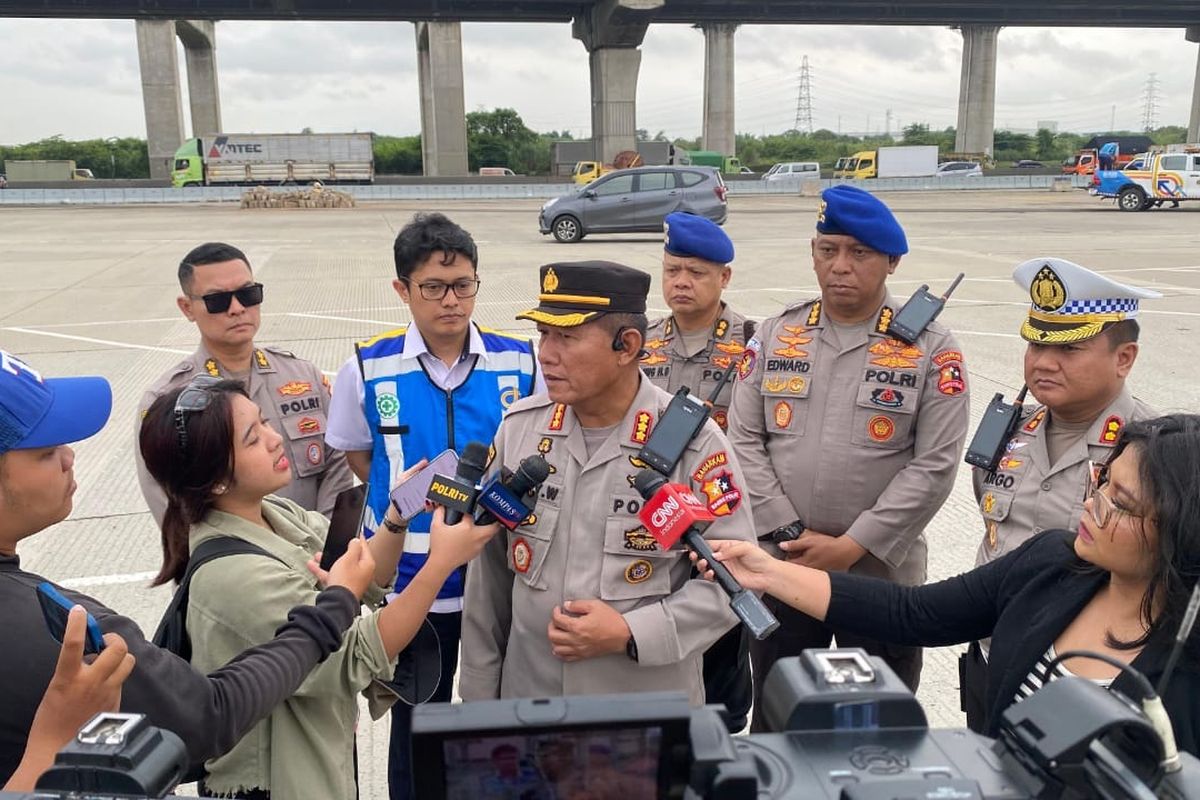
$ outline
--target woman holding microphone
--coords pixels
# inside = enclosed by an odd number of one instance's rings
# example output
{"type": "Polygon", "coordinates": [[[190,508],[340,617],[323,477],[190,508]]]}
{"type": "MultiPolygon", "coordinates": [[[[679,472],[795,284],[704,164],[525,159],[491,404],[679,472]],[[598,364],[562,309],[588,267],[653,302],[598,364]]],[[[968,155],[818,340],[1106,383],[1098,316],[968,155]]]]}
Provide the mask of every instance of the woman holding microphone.
{"type": "MultiPolygon", "coordinates": [[[[317,560],[330,524],[325,517],[272,494],[292,479],[282,436],[273,430],[239,382],[198,378],[184,388],[164,394],[150,407],[140,429],[140,446],[147,468],[169,497],[162,531],[163,563],[156,584],[182,579],[191,549],[215,536],[235,537],[258,546],[271,556],[244,554],[227,556],[198,570],[192,578],[187,621],[195,666],[203,671],[219,667],[250,645],[269,640],[292,606],[312,599],[321,589],[317,560]]],[[[206,796],[249,798],[356,798],[354,734],[357,718],[356,694],[393,675],[394,659],[416,633],[446,576],[477,554],[498,528],[476,526],[468,519],[448,527],[439,508],[435,513],[428,560],[416,579],[388,605],[356,620],[346,634],[342,647],[321,664],[298,690],[225,755],[210,762],[202,791],[206,796]]],[[[380,532],[367,543],[376,564],[375,584],[364,599],[370,608],[381,602],[391,585],[404,540],[404,526],[393,508],[380,532]]],[[[370,698],[372,715],[382,714],[389,704],[370,698]]],[[[400,476],[401,482],[421,468],[423,462],[400,476]]]]}
{"type": "MultiPolygon", "coordinates": [[[[1107,464],[1094,466],[1091,489],[1078,531],[1046,531],[1008,555],[956,577],[914,588],[841,572],[828,573],[778,559],[751,543],[735,541],[711,542],[715,555],[745,587],[766,593],[815,618],[862,635],[907,645],[944,646],[991,637],[988,734],[996,736],[1001,712],[1055,677],[1070,673],[1134,695],[1131,678],[1113,663],[1083,657],[1061,661],[1049,675],[1048,668],[1060,653],[1087,649],[1133,667],[1155,684],[1162,675],[1191,594],[1200,576],[1200,415],[1176,414],[1127,424],[1107,464]]],[[[1163,698],[1180,749],[1200,756],[1200,635],[1191,635],[1163,698]]],[[[704,560],[697,565],[712,579],[704,560]]]]}

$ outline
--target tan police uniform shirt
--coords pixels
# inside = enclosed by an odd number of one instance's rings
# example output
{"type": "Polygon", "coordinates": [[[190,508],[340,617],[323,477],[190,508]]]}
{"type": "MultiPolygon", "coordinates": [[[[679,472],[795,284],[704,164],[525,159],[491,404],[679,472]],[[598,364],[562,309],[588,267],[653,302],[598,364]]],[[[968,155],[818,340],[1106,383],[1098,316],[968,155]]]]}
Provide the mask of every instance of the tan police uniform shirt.
{"type": "MultiPolygon", "coordinates": [[[[540,452],[554,468],[540,490],[533,518],[512,532],[501,531],[468,567],[463,617],[459,691],[464,700],[672,690],[686,691],[694,704],[704,701],[702,655],[736,621],[727,597],[716,584],[692,577],[692,565],[680,546],[663,552],[636,515],[643,503],[632,482],[643,467],[636,456],[671,397],[644,378],[626,416],[589,459],[582,430],[572,410],[541,395],[519,400],[504,418],[497,433],[492,469],[515,469],[524,458],[540,452]],[[553,608],[568,600],[599,599],[623,615],[637,644],[639,659],[636,663],[623,652],[567,663],[553,655],[547,633],[553,608]]],[[[719,517],[706,533],[709,538],[750,539],[752,522],[740,469],[720,428],[709,419],[690,445],[670,479],[689,486],[719,517]]]]}
{"type": "Polygon", "coordinates": [[[1053,418],[1045,406],[1028,407],[1024,412],[1016,432],[1009,442],[996,471],[989,472],[976,468],[972,471],[973,488],[984,522],[984,536],[977,553],[976,565],[981,565],[1014,550],[1030,538],[1045,530],[1060,528],[1076,531],[1081,519],[1086,488],[1089,481],[1088,461],[1103,462],[1107,460],[1126,422],[1159,416],[1153,408],[1123,390],[1121,394],[1101,412],[1085,434],[1052,465],[1049,458],[1046,439],[1053,418]]]}
{"type": "MultiPolygon", "coordinates": [[[[712,330],[707,347],[697,354],[689,355],[677,330],[674,318],[669,316],[656,321],[648,328],[645,345],[646,355],[640,360],[643,373],[656,385],[672,394],[686,385],[696,397],[707,400],[725,369],[740,359],[748,336],[753,334],[754,322],[747,326],[747,319],[722,302],[720,315],[712,330]]],[[[712,417],[724,431],[728,426],[728,410],[732,395],[733,378],[723,388],[713,406],[712,417]]]]}
{"type": "Polygon", "coordinates": [[[961,348],[949,330],[935,321],[910,346],[883,333],[897,305],[889,294],[879,312],[863,323],[834,330],[823,315],[819,299],[801,303],[762,323],[740,366],[731,409],[729,437],[746,474],[757,532],[762,535],[799,518],[810,529],[832,535],[849,535],[869,552],[850,570],[917,586],[925,581],[926,547],[923,531],[951,491],[968,424],[969,392],[961,348]]]}
{"type": "MultiPolygon", "coordinates": [[[[326,414],[330,400],[329,381],[315,365],[284,350],[264,347],[255,349],[249,374],[245,381],[250,398],[258,404],[274,429],[284,437],[286,453],[291,465],[292,481],[274,494],[293,500],[305,509],[318,511],[328,517],[332,512],[337,494],[353,485],[353,477],[343,453],[325,444],[326,414]]],[[[135,425],[135,454],[140,488],[154,519],[160,526],[166,509],[166,495],[146,470],[137,442],[143,417],[156,398],[167,391],[186,385],[196,375],[228,376],[229,372],[214,359],[202,344],[198,350],[162,375],[144,394],[139,402],[135,425]]]]}

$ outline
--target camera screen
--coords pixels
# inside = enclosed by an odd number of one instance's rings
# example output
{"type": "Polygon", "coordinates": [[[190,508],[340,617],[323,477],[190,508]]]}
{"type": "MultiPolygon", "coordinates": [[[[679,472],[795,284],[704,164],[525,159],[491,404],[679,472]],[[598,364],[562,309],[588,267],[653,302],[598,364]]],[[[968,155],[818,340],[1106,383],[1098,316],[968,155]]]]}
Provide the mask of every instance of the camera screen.
{"type": "Polygon", "coordinates": [[[658,797],[660,755],[662,731],[658,726],[580,731],[543,732],[534,734],[504,734],[447,739],[443,743],[445,797],[449,800],[627,800],[658,797]]]}

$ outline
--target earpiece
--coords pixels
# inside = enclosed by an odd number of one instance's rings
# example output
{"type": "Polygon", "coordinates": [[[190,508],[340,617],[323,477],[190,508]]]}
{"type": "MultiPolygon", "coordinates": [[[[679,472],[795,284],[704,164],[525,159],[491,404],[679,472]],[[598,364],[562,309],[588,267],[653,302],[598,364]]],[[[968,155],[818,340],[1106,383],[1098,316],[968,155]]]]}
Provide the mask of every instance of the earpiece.
{"type": "Polygon", "coordinates": [[[613,351],[619,352],[625,350],[625,348],[622,337],[624,332],[630,329],[627,327],[621,327],[615,332],[612,344],[613,351]]]}

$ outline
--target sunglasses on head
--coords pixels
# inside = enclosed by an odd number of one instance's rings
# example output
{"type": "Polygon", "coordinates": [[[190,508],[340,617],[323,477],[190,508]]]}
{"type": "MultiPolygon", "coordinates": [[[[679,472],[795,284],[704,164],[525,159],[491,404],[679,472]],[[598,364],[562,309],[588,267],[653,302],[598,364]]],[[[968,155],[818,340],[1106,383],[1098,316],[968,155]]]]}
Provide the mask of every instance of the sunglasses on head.
{"type": "Polygon", "coordinates": [[[186,425],[187,413],[192,412],[199,412],[204,410],[210,405],[212,398],[211,389],[223,380],[218,377],[203,375],[194,378],[178,396],[174,406],[174,420],[177,439],[181,453],[186,453],[188,441],[186,425]]]}
{"type": "Polygon", "coordinates": [[[263,303],[263,284],[256,282],[235,290],[209,293],[200,297],[204,302],[207,312],[211,314],[224,313],[231,307],[232,299],[236,297],[240,305],[247,308],[263,303]]]}

